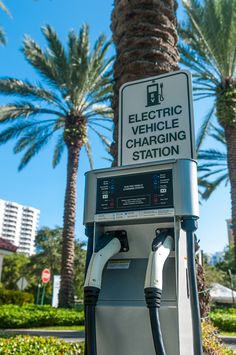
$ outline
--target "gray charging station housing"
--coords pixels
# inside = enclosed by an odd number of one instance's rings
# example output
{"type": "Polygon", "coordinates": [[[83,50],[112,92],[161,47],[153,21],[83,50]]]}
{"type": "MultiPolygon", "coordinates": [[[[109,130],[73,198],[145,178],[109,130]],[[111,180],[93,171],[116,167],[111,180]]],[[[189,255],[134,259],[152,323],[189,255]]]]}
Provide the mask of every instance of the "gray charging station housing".
{"type": "Polygon", "coordinates": [[[188,281],[186,234],[181,228],[181,221],[184,216],[199,217],[197,182],[197,166],[194,160],[183,159],[164,163],[106,169],[94,170],[87,173],[86,178],[84,218],[84,224],[93,229],[93,250],[99,239],[106,231],[126,229],[129,243],[129,251],[125,253],[119,253],[109,260],[104,270],[102,280],[102,286],[96,310],[97,351],[99,355],[141,355],[145,354],[155,355],[148,312],[144,297],[144,284],[146,268],[152,242],[156,229],[169,228],[174,229],[174,249],[170,254],[165,264],[163,272],[163,292],[160,310],[160,319],[165,347],[168,355],[193,355],[193,330],[188,281]]]}

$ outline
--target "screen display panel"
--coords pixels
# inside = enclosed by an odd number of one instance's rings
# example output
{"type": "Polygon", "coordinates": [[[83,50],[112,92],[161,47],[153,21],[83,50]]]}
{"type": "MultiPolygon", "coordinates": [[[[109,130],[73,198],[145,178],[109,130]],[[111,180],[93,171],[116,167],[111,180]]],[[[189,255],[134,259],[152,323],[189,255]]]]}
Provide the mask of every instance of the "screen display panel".
{"type": "Polygon", "coordinates": [[[158,209],[173,208],[173,197],[172,174],[172,170],[164,170],[162,171],[158,171],[143,173],[111,177],[98,178],[97,183],[97,195],[96,214],[103,213],[119,212],[158,209]]]}

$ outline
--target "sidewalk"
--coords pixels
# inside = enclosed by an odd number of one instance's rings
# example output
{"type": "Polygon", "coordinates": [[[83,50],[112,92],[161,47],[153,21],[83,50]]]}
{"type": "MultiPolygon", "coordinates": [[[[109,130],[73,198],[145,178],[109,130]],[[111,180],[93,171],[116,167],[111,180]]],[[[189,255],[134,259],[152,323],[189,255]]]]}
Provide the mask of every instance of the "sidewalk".
{"type": "Polygon", "coordinates": [[[230,348],[236,351],[236,336],[222,336],[224,335],[220,336],[224,344],[228,346],[230,348]]]}

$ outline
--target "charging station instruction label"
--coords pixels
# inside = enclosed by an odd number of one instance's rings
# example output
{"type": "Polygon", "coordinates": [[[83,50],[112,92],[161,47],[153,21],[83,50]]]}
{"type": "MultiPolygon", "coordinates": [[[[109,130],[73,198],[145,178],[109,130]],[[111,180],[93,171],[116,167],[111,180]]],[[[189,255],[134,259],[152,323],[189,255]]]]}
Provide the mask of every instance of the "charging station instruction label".
{"type": "Polygon", "coordinates": [[[119,126],[119,140],[118,161],[121,166],[175,159],[195,159],[193,117],[192,99],[191,74],[186,71],[178,71],[158,76],[149,78],[124,84],[120,89],[119,126]]]}
{"type": "Polygon", "coordinates": [[[160,210],[165,210],[164,214],[168,213],[172,214],[173,202],[172,170],[164,170],[162,171],[157,171],[140,174],[133,174],[121,176],[98,178],[97,183],[97,203],[96,210],[97,220],[106,219],[106,214],[110,214],[113,213],[112,217],[118,219],[125,219],[143,217],[149,217],[162,214],[160,210]]]}

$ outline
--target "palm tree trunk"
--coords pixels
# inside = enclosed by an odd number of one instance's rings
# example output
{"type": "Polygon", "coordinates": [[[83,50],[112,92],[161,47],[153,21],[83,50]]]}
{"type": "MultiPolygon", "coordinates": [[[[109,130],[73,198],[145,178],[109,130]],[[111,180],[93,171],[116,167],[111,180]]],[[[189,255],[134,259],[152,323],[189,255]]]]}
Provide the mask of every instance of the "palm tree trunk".
{"type": "Polygon", "coordinates": [[[75,244],[74,246],[75,232],[76,210],[76,182],[78,167],[80,151],[81,148],[78,146],[67,145],[68,151],[67,179],[64,206],[64,218],[63,233],[61,271],[61,283],[59,295],[59,307],[63,307],[67,308],[73,306],[74,302],[74,252],[75,244]]]}
{"type": "Polygon", "coordinates": [[[225,134],[227,150],[227,157],[228,163],[229,177],[231,188],[231,215],[233,228],[234,244],[234,257],[236,261],[236,127],[232,125],[227,125],[225,128],[225,134]]]}
{"type": "MultiPolygon", "coordinates": [[[[119,88],[125,83],[129,81],[142,79],[148,77],[178,70],[178,66],[179,56],[177,48],[177,41],[178,41],[176,16],[177,0],[114,0],[114,9],[112,15],[112,23],[113,39],[116,49],[116,58],[114,66],[114,97],[113,101],[114,119],[114,126],[113,143],[111,147],[111,153],[113,156],[113,165],[117,165],[118,143],[119,88]]],[[[198,281],[204,284],[204,280],[200,276],[198,281]]]]}
{"type": "Polygon", "coordinates": [[[115,4],[112,16],[112,24],[113,38],[117,53],[114,68],[114,98],[113,102],[114,116],[114,142],[110,150],[114,160],[113,164],[117,165],[118,116],[118,104],[119,90],[120,86],[126,82],[177,70],[179,57],[176,45],[178,39],[176,25],[176,18],[175,14],[178,3],[174,0],[115,0],[115,4]]]}

